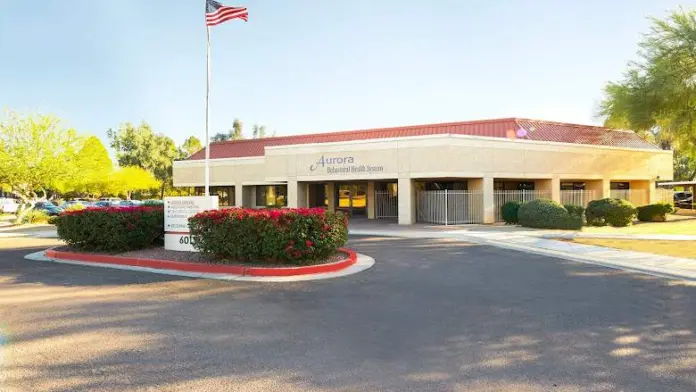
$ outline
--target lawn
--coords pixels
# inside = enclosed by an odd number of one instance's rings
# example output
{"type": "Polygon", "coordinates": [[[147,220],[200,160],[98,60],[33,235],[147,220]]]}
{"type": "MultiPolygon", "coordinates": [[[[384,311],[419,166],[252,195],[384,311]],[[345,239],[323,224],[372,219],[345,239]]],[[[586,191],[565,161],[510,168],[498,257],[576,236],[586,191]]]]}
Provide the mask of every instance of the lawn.
{"type": "Polygon", "coordinates": [[[667,222],[638,222],[631,226],[622,228],[608,227],[584,227],[582,232],[593,233],[610,233],[633,234],[673,234],[696,235],[696,217],[690,216],[670,215],[667,222]]]}
{"type": "Polygon", "coordinates": [[[584,238],[574,238],[572,242],[589,245],[593,245],[621,249],[649,253],[678,257],[692,258],[696,259],[696,241],[678,241],[656,240],[638,240],[616,239],[584,238]]]}

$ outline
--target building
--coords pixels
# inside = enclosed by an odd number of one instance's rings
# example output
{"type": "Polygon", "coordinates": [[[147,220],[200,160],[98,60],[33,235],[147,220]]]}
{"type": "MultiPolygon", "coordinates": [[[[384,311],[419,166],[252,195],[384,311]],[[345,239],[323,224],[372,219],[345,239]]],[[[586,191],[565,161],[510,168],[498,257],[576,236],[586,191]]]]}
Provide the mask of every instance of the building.
{"type": "MultiPolygon", "coordinates": [[[[221,142],[210,144],[211,194],[219,194],[221,205],[255,207],[279,206],[298,207],[323,207],[342,210],[355,217],[363,216],[369,219],[397,219],[400,224],[423,222],[446,224],[491,223],[500,220],[500,207],[508,200],[530,200],[536,198],[549,198],[563,203],[584,205],[591,200],[610,196],[625,198],[637,205],[657,201],[656,180],[672,180],[672,151],[663,150],[632,132],[592,126],[513,118],[500,119],[315,134],[221,142]]],[[[204,151],[199,151],[188,159],[174,163],[174,186],[195,187],[200,193],[204,184],[204,151]]]]}

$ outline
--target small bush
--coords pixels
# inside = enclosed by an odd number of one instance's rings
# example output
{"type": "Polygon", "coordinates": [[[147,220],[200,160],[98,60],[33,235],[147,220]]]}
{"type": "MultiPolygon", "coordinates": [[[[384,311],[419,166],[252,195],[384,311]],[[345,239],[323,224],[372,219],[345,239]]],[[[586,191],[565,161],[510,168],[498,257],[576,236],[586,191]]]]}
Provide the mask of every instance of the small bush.
{"type": "Polygon", "coordinates": [[[147,200],[143,201],[142,205],[147,206],[163,206],[164,204],[165,203],[161,200],[147,200]]]}
{"type": "Polygon", "coordinates": [[[562,205],[551,200],[545,199],[538,199],[522,204],[518,213],[519,222],[522,226],[536,228],[555,229],[574,230],[578,230],[582,228],[582,217],[570,214],[562,205]]]}
{"type": "Polygon", "coordinates": [[[140,249],[150,246],[155,241],[163,236],[164,230],[164,212],[162,207],[139,206],[137,207],[115,208],[90,208],[65,212],[53,219],[53,223],[57,226],[59,237],[69,245],[77,249],[89,251],[122,251],[140,249]]]}
{"type": "Polygon", "coordinates": [[[611,198],[591,201],[588,205],[585,213],[588,224],[594,226],[601,226],[610,225],[616,227],[623,227],[631,224],[636,214],[636,208],[629,202],[623,199],[611,198]]]}
{"type": "Polygon", "coordinates": [[[582,206],[567,204],[563,206],[569,213],[572,216],[577,216],[582,217],[584,216],[585,208],[582,206]]]}
{"type": "Polygon", "coordinates": [[[31,210],[24,215],[19,223],[24,224],[37,224],[48,223],[50,218],[44,211],[38,210],[31,210]]]}
{"type": "Polygon", "coordinates": [[[188,219],[193,245],[199,251],[219,259],[237,261],[296,263],[322,259],[332,254],[347,242],[347,218],[342,212],[330,212],[320,208],[304,209],[267,209],[259,210],[235,208],[205,211],[188,219]]]}
{"type": "Polygon", "coordinates": [[[502,217],[506,224],[516,224],[519,222],[518,217],[518,212],[520,207],[523,203],[519,201],[508,201],[503,205],[501,209],[502,217]]]}
{"type": "Polygon", "coordinates": [[[666,221],[666,215],[670,213],[674,212],[674,208],[672,204],[666,203],[658,203],[654,204],[643,206],[637,208],[637,217],[639,221],[646,222],[662,222],[666,221]]]}

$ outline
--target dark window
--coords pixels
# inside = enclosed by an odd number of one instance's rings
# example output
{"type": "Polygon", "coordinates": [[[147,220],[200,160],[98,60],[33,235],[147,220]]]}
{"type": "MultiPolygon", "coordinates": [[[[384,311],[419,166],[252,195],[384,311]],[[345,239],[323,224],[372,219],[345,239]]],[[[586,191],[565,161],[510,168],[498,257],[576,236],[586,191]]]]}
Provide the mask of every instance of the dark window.
{"type": "Polygon", "coordinates": [[[287,185],[269,185],[267,186],[256,186],[256,206],[275,207],[287,206],[287,185]]]}
{"type": "Polygon", "coordinates": [[[561,185],[561,190],[585,190],[586,186],[585,182],[562,182],[561,185]]]}
{"type": "Polygon", "coordinates": [[[630,189],[630,183],[628,182],[611,182],[610,185],[610,189],[613,190],[626,190],[630,189]]]}
{"type": "MultiPolygon", "coordinates": [[[[210,195],[214,196],[218,196],[219,200],[219,206],[235,206],[235,187],[231,186],[211,186],[209,189],[210,195]]],[[[194,196],[205,196],[204,187],[195,187],[194,192],[194,196]]]]}
{"type": "Polygon", "coordinates": [[[398,187],[397,183],[385,183],[381,182],[376,184],[376,190],[379,191],[383,192],[387,192],[392,196],[397,196],[398,194],[398,187]]]}
{"type": "Polygon", "coordinates": [[[494,181],[494,190],[503,191],[531,190],[535,190],[535,183],[532,181],[494,181]]]}

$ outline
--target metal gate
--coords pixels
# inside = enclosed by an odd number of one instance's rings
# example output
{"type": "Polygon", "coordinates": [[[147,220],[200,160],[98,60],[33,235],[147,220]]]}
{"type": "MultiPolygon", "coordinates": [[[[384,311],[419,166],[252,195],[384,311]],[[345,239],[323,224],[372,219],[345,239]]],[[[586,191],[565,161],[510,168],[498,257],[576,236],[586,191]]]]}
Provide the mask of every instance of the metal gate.
{"type": "Polygon", "coordinates": [[[441,191],[419,191],[417,197],[417,221],[421,222],[447,225],[466,224],[483,223],[483,191],[478,191],[445,190],[441,191]]]}
{"type": "Polygon", "coordinates": [[[398,195],[390,191],[375,191],[375,216],[377,219],[394,218],[398,218],[398,195]]]}
{"type": "Polygon", "coordinates": [[[551,198],[551,191],[522,190],[515,190],[511,191],[494,191],[495,203],[495,218],[496,222],[503,222],[502,213],[502,208],[507,202],[512,201],[526,202],[542,198],[549,199],[551,198]]]}

